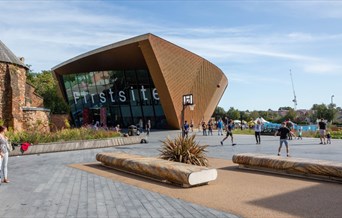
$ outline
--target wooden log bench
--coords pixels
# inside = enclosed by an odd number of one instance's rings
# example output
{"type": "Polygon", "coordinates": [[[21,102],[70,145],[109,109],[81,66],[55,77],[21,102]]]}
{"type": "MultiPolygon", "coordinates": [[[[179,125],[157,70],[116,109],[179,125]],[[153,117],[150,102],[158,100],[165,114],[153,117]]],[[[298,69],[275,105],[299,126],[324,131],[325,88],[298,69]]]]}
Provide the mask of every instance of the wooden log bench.
{"type": "Polygon", "coordinates": [[[165,160],[157,158],[140,156],[131,154],[123,153],[108,153],[98,153],[96,156],[96,160],[100,162],[105,166],[126,172],[131,173],[164,182],[181,185],[183,187],[188,187],[206,184],[211,181],[215,180],[217,177],[217,170],[205,167],[170,161],[165,160]]]}
{"type": "Polygon", "coordinates": [[[264,171],[277,173],[311,178],[342,183],[342,163],[330,161],[309,159],[304,158],[286,157],[281,157],[273,155],[269,155],[248,153],[239,154],[233,155],[232,160],[235,163],[239,164],[239,168],[264,171]]]}

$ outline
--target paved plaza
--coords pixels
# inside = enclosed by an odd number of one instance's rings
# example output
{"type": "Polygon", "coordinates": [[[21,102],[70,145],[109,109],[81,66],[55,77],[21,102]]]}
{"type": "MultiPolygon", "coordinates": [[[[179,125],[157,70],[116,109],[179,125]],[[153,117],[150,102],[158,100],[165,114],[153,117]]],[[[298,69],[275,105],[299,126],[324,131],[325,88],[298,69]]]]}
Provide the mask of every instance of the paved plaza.
{"type": "MultiPolygon", "coordinates": [[[[179,134],[179,131],[155,131],[150,133],[149,144],[140,144],[101,149],[94,149],[12,157],[9,160],[9,178],[12,183],[0,185],[0,217],[237,217],[233,214],[210,208],[137,187],[70,167],[69,164],[95,162],[96,153],[104,151],[117,151],[149,156],[157,156],[161,144],[160,140],[164,140],[168,136],[173,137],[179,134]]],[[[262,136],[261,145],[255,143],[254,135],[234,135],[237,145],[233,147],[227,138],[222,147],[219,142],[224,136],[218,136],[216,131],[213,136],[202,136],[201,132],[196,132],[196,138],[200,144],[209,144],[207,157],[230,160],[234,154],[247,152],[251,153],[276,154],[279,141],[279,137],[267,136],[262,136]]],[[[290,140],[290,156],[325,160],[342,161],[342,140],[332,140],[332,144],[326,145],[319,145],[319,139],[303,138],[303,140],[290,140]]],[[[285,147],[281,156],[285,156],[285,147]]]]}

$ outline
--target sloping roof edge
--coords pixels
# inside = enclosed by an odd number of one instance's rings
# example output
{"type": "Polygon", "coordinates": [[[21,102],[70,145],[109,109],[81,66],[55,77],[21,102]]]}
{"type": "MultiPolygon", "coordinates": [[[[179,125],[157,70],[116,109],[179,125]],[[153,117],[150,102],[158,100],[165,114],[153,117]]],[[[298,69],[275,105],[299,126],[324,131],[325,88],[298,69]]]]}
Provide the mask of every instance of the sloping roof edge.
{"type": "Polygon", "coordinates": [[[4,43],[0,40],[0,62],[2,62],[12,64],[18,65],[24,67],[24,68],[28,69],[25,65],[4,43]]]}
{"type": "Polygon", "coordinates": [[[52,70],[53,71],[68,64],[83,58],[94,54],[109,50],[115,48],[119,47],[144,40],[147,40],[151,33],[146,33],[148,34],[145,34],[128,39],[111,44],[95,49],[77,56],[59,64],[53,67],[52,70]]]}

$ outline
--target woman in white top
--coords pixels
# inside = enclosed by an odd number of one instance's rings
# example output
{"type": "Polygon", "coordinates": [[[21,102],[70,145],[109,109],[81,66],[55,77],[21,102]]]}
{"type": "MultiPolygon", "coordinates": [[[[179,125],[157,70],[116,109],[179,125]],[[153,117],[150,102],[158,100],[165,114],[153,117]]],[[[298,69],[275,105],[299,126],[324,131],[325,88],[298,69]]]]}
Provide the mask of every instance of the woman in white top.
{"type": "Polygon", "coordinates": [[[4,178],[3,182],[5,183],[9,183],[9,181],[7,178],[7,168],[9,151],[8,147],[10,146],[7,138],[5,135],[5,134],[7,131],[7,127],[3,126],[0,126],[0,183],[1,181],[1,175],[3,172],[4,178]]]}
{"type": "Polygon", "coordinates": [[[260,144],[261,142],[261,140],[260,136],[262,128],[262,124],[261,124],[260,120],[258,120],[256,125],[254,127],[255,132],[256,144],[260,144]]]}

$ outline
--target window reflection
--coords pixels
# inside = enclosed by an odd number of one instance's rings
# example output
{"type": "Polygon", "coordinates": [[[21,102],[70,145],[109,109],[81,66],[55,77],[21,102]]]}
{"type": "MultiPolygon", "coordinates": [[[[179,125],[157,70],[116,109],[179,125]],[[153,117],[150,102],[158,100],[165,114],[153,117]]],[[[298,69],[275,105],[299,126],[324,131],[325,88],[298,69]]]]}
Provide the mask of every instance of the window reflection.
{"type": "Polygon", "coordinates": [[[142,118],[144,125],[150,120],[153,128],[167,128],[166,119],[153,83],[147,70],[140,69],[138,70],[119,70],[101,71],[64,75],[63,78],[67,99],[71,109],[71,114],[74,121],[75,125],[79,127],[83,125],[94,124],[97,122],[104,126],[112,127],[118,124],[124,127],[138,124],[142,118]]]}

